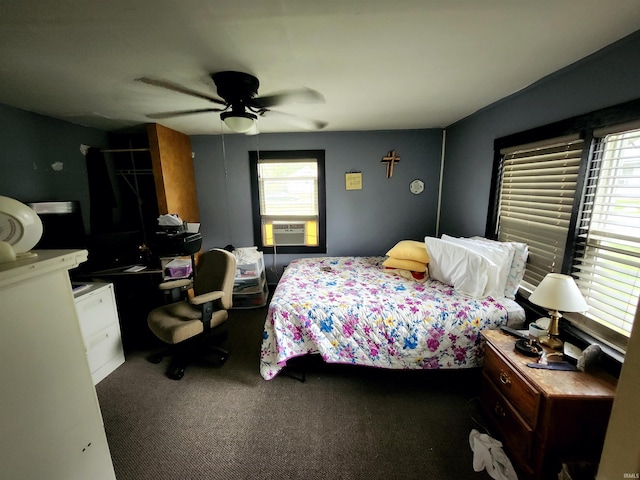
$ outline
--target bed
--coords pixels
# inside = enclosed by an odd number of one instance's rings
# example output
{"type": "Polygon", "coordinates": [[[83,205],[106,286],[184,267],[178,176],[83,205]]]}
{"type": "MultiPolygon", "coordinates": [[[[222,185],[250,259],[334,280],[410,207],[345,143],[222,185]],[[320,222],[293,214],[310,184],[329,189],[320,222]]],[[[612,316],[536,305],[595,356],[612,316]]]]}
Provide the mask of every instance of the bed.
{"type": "Polygon", "coordinates": [[[495,329],[502,325],[520,326],[524,320],[524,311],[515,301],[508,298],[475,298],[457,293],[454,288],[437,280],[428,278],[422,282],[407,279],[382,265],[386,257],[324,257],[296,259],[287,266],[277,286],[269,306],[261,344],[260,373],[265,380],[273,379],[285,366],[288,360],[302,355],[320,354],[325,362],[361,365],[391,369],[450,369],[480,367],[483,353],[479,333],[482,329],[495,329]]]}

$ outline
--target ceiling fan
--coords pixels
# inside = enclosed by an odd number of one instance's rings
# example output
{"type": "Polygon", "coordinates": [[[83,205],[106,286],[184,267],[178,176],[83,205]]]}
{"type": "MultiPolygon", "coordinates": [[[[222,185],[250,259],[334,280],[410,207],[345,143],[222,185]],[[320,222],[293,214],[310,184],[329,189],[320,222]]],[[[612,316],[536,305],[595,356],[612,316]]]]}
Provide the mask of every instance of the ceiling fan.
{"type": "Polygon", "coordinates": [[[259,85],[258,78],[246,73],[233,71],[223,71],[210,75],[216,87],[219,98],[193,90],[171,82],[147,77],[142,77],[135,79],[140,82],[196,97],[218,104],[221,107],[213,107],[151,114],[147,117],[158,119],[209,112],[221,112],[220,117],[231,130],[240,133],[247,133],[254,129],[258,116],[263,117],[280,118],[284,121],[308,130],[319,130],[325,127],[328,123],[272,110],[271,107],[295,103],[324,103],[324,97],[317,91],[306,88],[294,90],[283,91],[264,96],[257,96],[259,85]]]}

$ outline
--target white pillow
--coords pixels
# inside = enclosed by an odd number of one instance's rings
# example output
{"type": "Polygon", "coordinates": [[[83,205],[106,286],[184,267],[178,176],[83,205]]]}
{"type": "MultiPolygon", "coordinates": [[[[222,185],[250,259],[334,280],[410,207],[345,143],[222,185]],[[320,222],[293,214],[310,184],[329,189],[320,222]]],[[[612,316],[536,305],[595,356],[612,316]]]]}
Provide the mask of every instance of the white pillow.
{"type": "Polygon", "coordinates": [[[426,236],[425,245],[430,257],[429,269],[430,277],[452,286],[459,293],[476,298],[483,298],[493,293],[487,289],[487,285],[496,285],[498,274],[498,267],[485,257],[465,247],[436,238],[426,236]]]}
{"type": "Polygon", "coordinates": [[[526,268],[526,264],[528,256],[528,246],[526,243],[516,242],[500,242],[495,240],[491,240],[483,237],[470,237],[474,240],[490,244],[497,244],[506,243],[514,247],[514,257],[509,272],[507,282],[505,289],[505,297],[512,299],[514,299],[524,275],[526,268]]]}
{"type": "Polygon", "coordinates": [[[442,235],[442,239],[448,242],[458,244],[484,256],[498,267],[498,275],[495,285],[489,285],[488,288],[492,297],[497,299],[505,297],[505,290],[510,269],[513,261],[515,248],[512,245],[496,242],[491,243],[483,242],[468,238],[457,238],[446,235],[442,235]]]}

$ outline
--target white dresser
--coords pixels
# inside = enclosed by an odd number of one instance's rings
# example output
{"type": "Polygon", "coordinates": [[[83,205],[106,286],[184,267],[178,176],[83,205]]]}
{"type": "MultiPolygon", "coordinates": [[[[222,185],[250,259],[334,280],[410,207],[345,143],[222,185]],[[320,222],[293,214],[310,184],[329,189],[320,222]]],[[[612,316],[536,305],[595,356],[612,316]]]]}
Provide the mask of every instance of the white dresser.
{"type": "Polygon", "coordinates": [[[79,285],[74,285],[74,298],[87,355],[88,362],[94,385],[98,383],[113,371],[125,361],[122,343],[120,327],[115,299],[113,283],[86,283],[79,285]]]}
{"type": "Polygon", "coordinates": [[[47,250],[39,252],[36,258],[0,264],[0,430],[0,467],[2,480],[44,479],[53,480],[116,480],[95,389],[89,369],[68,273],[72,269],[87,259],[87,251],[47,250]]]}

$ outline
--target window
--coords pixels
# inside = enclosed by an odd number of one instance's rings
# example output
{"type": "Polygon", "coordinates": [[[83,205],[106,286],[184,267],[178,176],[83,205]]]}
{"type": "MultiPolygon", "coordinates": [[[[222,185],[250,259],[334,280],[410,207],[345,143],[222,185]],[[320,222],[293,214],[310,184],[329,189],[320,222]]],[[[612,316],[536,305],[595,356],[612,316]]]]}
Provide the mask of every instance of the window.
{"type": "Polygon", "coordinates": [[[528,265],[523,280],[523,285],[532,291],[548,273],[559,272],[562,266],[573,207],[583,145],[583,141],[575,136],[567,138],[558,138],[540,143],[525,145],[503,150],[502,177],[498,210],[498,239],[502,241],[513,241],[527,243],[529,247],[528,265]]]}
{"type": "Polygon", "coordinates": [[[250,153],[254,231],[255,243],[266,252],[295,253],[326,253],[326,228],[324,166],[324,151],[261,151],[250,153]]]}
{"type": "Polygon", "coordinates": [[[632,131],[610,134],[596,140],[585,192],[585,202],[578,231],[577,253],[575,267],[577,282],[589,305],[586,316],[620,334],[630,336],[640,292],[640,128],[632,131]]]}
{"type": "Polygon", "coordinates": [[[640,100],[625,104],[499,139],[495,141],[496,160],[494,171],[493,207],[489,216],[487,234],[501,240],[525,242],[529,245],[530,255],[520,292],[526,296],[537,286],[547,273],[558,272],[573,275],[589,306],[584,314],[566,314],[565,318],[614,347],[624,350],[632,328],[640,295],[640,100]]]}

